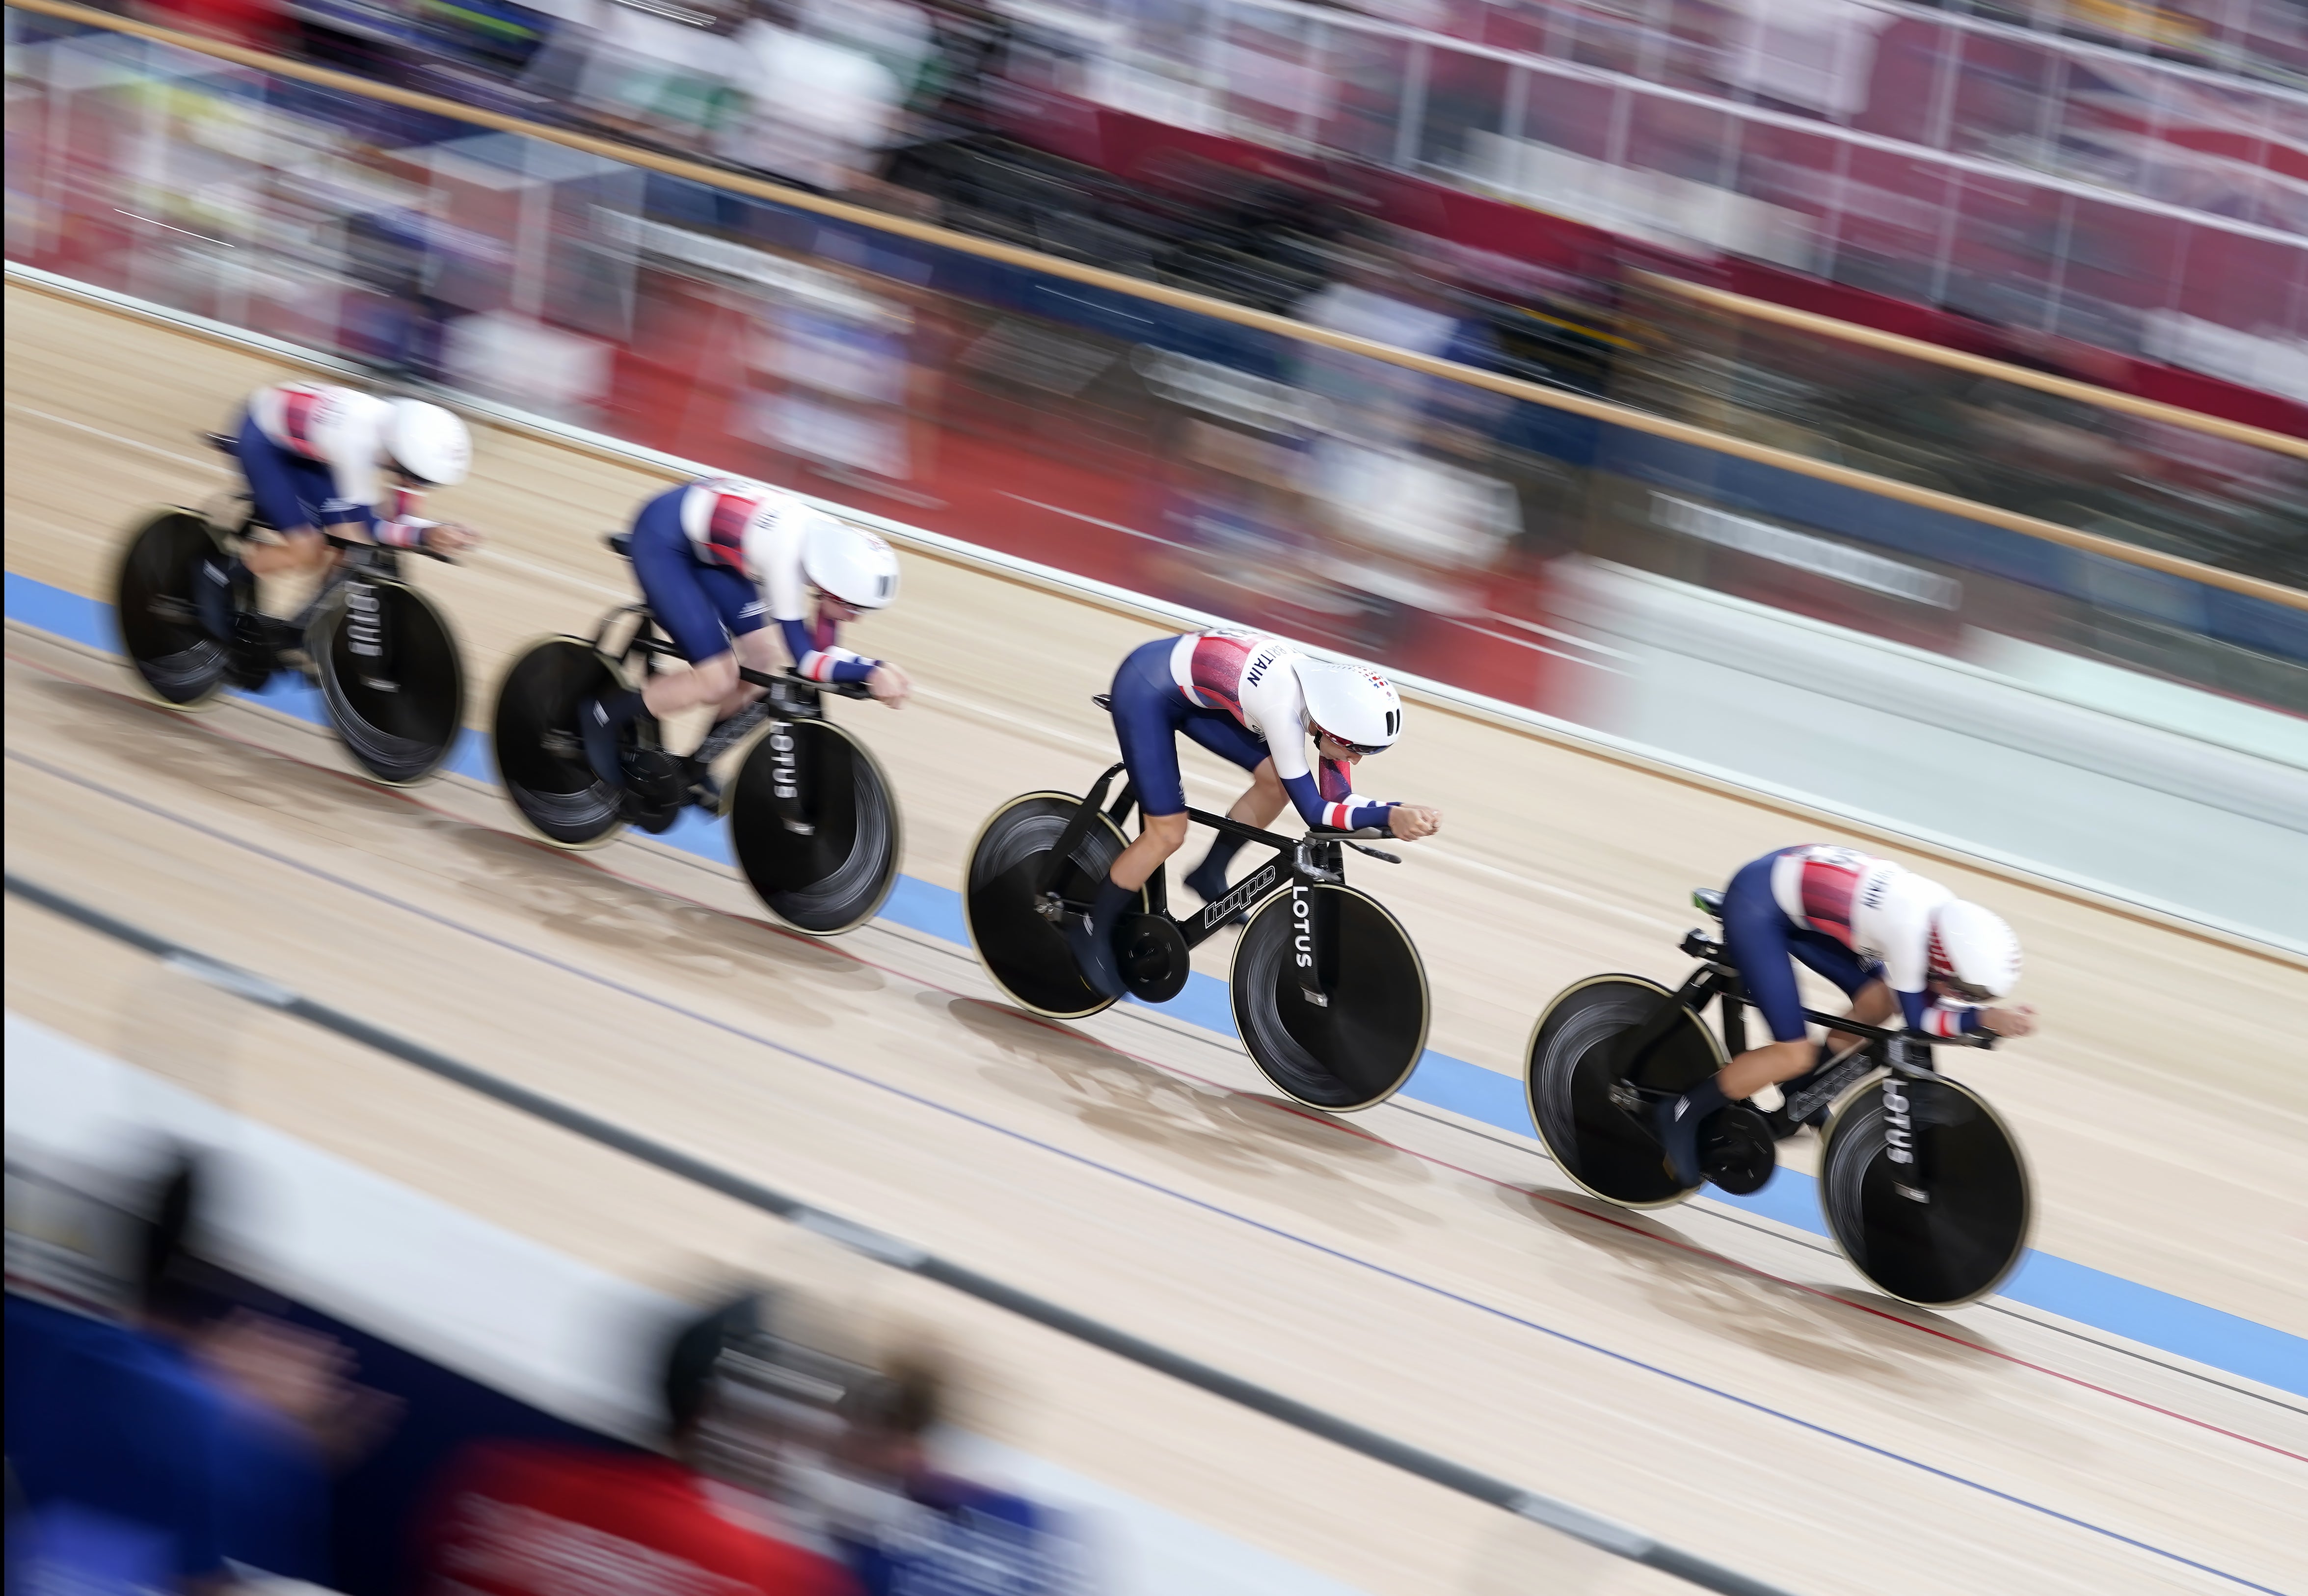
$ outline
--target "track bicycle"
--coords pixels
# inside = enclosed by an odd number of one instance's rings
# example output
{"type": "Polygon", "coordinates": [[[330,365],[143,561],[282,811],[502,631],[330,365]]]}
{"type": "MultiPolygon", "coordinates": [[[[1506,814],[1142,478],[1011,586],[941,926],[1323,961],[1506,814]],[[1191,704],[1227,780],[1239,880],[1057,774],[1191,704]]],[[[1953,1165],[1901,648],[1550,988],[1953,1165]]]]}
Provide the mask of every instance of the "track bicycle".
{"type": "MultiPolygon", "coordinates": [[[[1423,1052],[1431,1005],[1424,966],[1406,930],[1377,899],[1346,884],[1347,851],[1392,863],[1399,856],[1365,845],[1389,832],[1314,830],[1293,838],[1190,807],[1190,820],[1274,850],[1218,899],[1184,916],[1172,915],[1167,902],[1167,865],[1151,875],[1115,934],[1118,964],[1128,994],[1150,1004],[1168,1001],[1186,986],[1192,949],[1246,914],[1229,974],[1233,1016],[1248,1053],[1270,1084],[1297,1103],[1332,1112],[1353,1111],[1384,1103],[1407,1081],[1423,1052]]],[[[1052,1018],[1083,1019],[1112,1004],[1081,977],[1065,935],[1066,917],[1083,915],[1127,841],[1123,829],[1139,802],[1128,781],[1109,806],[1107,796],[1124,767],[1115,763],[1081,796],[1050,790],[1022,794],[1001,805],[982,827],[969,855],[964,911],[973,947],[997,986],[1020,1008],[1052,1018]]]]}
{"type": "MultiPolygon", "coordinates": [[[[331,725],[354,759],[378,782],[400,786],[431,777],[451,752],[462,728],[465,674],[453,635],[439,606],[401,576],[400,554],[407,551],[451,563],[448,556],[425,550],[404,551],[323,532],[337,555],[315,595],[293,619],[263,615],[255,609],[254,581],[247,578],[230,597],[237,631],[231,640],[218,638],[204,622],[195,593],[203,562],[271,528],[245,492],[222,501],[222,513],[179,507],[156,512],[130,536],[116,576],[116,620],[125,653],[142,683],[162,701],[183,709],[203,708],[237,681],[254,682],[278,669],[298,669],[320,689],[331,725]]],[[[203,441],[237,459],[236,440],[212,432],[203,441]]]]}
{"type": "MultiPolygon", "coordinates": [[[[1777,1167],[1776,1144],[1831,1110],[1823,1135],[1818,1193],[1830,1233],[1854,1266],[1889,1295],[1921,1306],[1954,1306],[1991,1293],[2024,1256],[2031,1214],[2030,1181],[2017,1140],[1984,1097],[1937,1070],[1935,1048],[1994,1046],[1990,1032],[1941,1038],[1805,1010],[1806,1019],[1858,1040],[1805,1076],[1784,1084],[1781,1106],[1769,1111],[1735,1102],[1701,1122],[1699,1151],[1704,1177],[1735,1196],[1761,1189],[1777,1167]]],[[[1535,1025],[1526,1056],[1526,1092],[1537,1132],[1565,1173],[1590,1194],[1626,1207],[1665,1207],[1692,1196],[1669,1172],[1649,1122],[1652,1105],[1682,1094],[1746,1050],[1747,995],[1720,936],[1701,929],[1686,933],[1680,949],[1701,963],[1675,990],[1628,974],[1598,975],[1573,984],[1553,1000],[1535,1025]],[[1709,1000],[1718,1002],[1720,1036],[1701,1017],[1709,1000]]],[[[1722,893],[1701,888],[1692,901],[1719,921],[1722,893]]]]}
{"type": "MultiPolygon", "coordinates": [[[[891,781],[864,742],[825,717],[823,697],[871,698],[861,683],[817,683],[795,675],[739,667],[739,679],[763,691],[762,696],[714,728],[693,758],[708,767],[754,740],[717,812],[728,818],[734,855],[763,905],[792,928],[814,935],[838,935],[874,918],[894,885],[901,855],[900,821],[891,781]]],[[[657,720],[644,711],[622,734],[620,785],[604,783],[587,758],[576,716],[582,703],[618,686],[641,687],[663,660],[683,658],[644,603],[610,611],[590,639],[564,636],[540,639],[517,656],[501,684],[495,710],[494,746],[501,777],[518,813],[545,840],[573,849],[599,845],[628,824],[655,834],[669,829],[690,800],[680,761],[662,749],[657,720]]],[[[627,553],[627,534],[606,538],[619,555],[627,553]]]]}

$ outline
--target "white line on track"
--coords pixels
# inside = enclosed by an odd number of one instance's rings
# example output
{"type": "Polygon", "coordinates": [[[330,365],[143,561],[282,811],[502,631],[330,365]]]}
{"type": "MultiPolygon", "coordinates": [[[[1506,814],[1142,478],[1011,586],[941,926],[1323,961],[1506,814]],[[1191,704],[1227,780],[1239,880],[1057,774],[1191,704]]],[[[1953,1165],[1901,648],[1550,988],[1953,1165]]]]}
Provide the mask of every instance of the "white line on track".
{"type": "Polygon", "coordinates": [[[218,471],[225,469],[221,458],[215,456],[199,457],[168,449],[99,427],[11,400],[5,401],[8,411],[108,440],[165,459],[218,471]]]}

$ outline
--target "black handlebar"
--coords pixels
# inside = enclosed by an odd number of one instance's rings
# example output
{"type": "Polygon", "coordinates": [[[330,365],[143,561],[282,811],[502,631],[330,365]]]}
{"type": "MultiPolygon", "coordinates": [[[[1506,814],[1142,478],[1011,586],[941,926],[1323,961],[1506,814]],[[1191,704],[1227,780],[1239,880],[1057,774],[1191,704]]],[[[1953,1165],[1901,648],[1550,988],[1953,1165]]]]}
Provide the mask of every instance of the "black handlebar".
{"type": "Polygon", "coordinates": [[[818,691],[855,699],[868,699],[874,696],[866,682],[815,682],[788,668],[774,674],[761,672],[740,666],[739,678],[749,684],[769,689],[788,682],[798,684],[818,691]]]}
{"type": "Polygon", "coordinates": [[[348,537],[322,529],[321,535],[327,544],[337,548],[349,550],[379,550],[390,552],[412,553],[452,565],[458,562],[452,555],[431,548],[421,542],[411,545],[395,545],[378,543],[372,539],[348,537]]]}
{"type": "MultiPolygon", "coordinates": [[[[866,682],[815,682],[788,667],[771,674],[740,665],[737,674],[743,682],[770,691],[790,683],[853,699],[868,699],[874,696],[866,682]]],[[[646,637],[635,637],[629,648],[639,652],[685,660],[686,656],[674,644],[646,637]]]]}
{"type": "Polygon", "coordinates": [[[1907,1027],[1887,1027],[1872,1025],[1849,1018],[1806,1009],[1803,1012],[1805,1019],[1836,1032],[1877,1041],[1906,1040],[1931,1047],[1951,1046],[1992,1050],[1998,1039],[1994,1032],[1980,1031],[1942,1037],[1907,1027]]]}
{"type": "Polygon", "coordinates": [[[1383,828],[1368,827],[1349,830],[1310,827],[1303,838],[1291,838],[1225,816],[1189,807],[1186,812],[1191,820],[1243,837],[1246,841],[1287,852],[1302,841],[1339,842],[1364,854],[1391,863],[1402,862],[1399,855],[1361,845],[1360,839],[1391,837],[1391,831],[1383,828]]]}

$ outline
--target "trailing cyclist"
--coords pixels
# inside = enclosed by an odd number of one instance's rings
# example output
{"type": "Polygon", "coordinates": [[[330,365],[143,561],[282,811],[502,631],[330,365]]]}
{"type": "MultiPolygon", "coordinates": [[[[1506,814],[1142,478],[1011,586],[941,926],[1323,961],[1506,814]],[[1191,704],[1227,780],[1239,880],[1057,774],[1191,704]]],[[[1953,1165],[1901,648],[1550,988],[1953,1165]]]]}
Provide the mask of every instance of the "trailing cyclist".
{"type": "Polygon", "coordinates": [[[293,382],[267,385],[249,395],[233,444],[258,518],[271,528],[272,538],[245,540],[237,553],[220,552],[203,560],[196,588],[202,621],[211,633],[234,649],[234,684],[253,687],[268,676],[280,639],[270,620],[253,608],[253,578],[322,575],[333,555],[324,534],[449,555],[478,542],[469,529],[418,517],[425,488],[460,484],[470,469],[471,441],[464,422],[441,406],[409,399],[387,399],[333,384],[293,382]],[[395,478],[389,505],[384,499],[386,472],[395,478]]]}

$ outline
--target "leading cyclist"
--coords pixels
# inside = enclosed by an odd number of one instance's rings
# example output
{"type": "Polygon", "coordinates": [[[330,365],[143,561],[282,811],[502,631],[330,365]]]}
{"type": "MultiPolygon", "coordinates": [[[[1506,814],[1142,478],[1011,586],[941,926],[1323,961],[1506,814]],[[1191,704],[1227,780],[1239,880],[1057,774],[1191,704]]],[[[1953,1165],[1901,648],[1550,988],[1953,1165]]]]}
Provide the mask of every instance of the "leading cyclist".
{"type": "Polygon", "coordinates": [[[1879,1026],[1898,1014],[1908,1028],[1941,1037],[1985,1031],[2006,1037],[2026,1036],[2035,1029],[2035,1010],[2027,1005],[1984,1007],[2009,993],[2020,976],[2021,950],[2014,931],[2000,916],[1891,861],[1836,845],[1783,848],[1749,862],[1732,877],[1721,905],[1727,954],[1775,1040],[1742,1053],[1714,1077],[1655,1109],[1655,1127],[1675,1180],[1687,1188],[1700,1184],[1698,1130],[1708,1115],[1776,1083],[1794,1083],[1858,1038],[1830,1031],[1824,1052],[1809,1041],[1794,967],[1797,960],[1834,982],[1853,1000],[1847,1017],[1879,1026]]]}
{"type": "MultiPolygon", "coordinates": [[[[1289,802],[1307,826],[1347,829],[1382,826],[1404,841],[1435,833],[1442,818],[1436,809],[1361,797],[1351,790],[1352,767],[1396,742],[1402,724],[1400,699],[1385,677],[1367,668],[1313,656],[1278,639],[1217,631],[1149,641],[1125,657],[1113,681],[1110,707],[1117,740],[1143,816],[1140,835],[1117,856],[1084,922],[1069,923],[1068,935],[1083,977],[1102,997],[1118,997],[1124,991],[1113,940],[1118,917],[1146,880],[1184,842],[1189,824],[1176,741],[1179,733],[1253,773],[1253,784],[1228,811],[1230,819],[1267,827],[1289,802]],[[1316,763],[1306,757],[1311,737],[1316,763]]],[[[1244,839],[1221,831],[1184,881],[1208,902],[1225,895],[1227,867],[1244,839]]]]}

